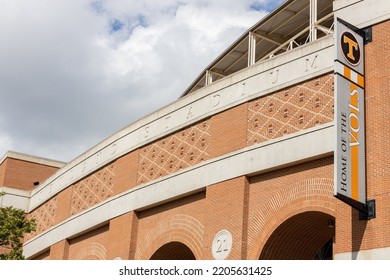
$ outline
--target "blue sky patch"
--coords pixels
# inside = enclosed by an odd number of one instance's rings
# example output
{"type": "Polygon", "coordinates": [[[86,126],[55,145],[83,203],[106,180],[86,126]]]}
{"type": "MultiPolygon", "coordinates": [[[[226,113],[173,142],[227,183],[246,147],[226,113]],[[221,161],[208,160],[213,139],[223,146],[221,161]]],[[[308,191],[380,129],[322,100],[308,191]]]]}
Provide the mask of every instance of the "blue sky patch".
{"type": "Polygon", "coordinates": [[[147,20],[145,16],[143,15],[138,15],[138,19],[139,25],[141,25],[143,27],[148,27],[149,25],[147,20]]]}
{"type": "Polygon", "coordinates": [[[122,29],[124,25],[120,20],[116,19],[114,19],[111,23],[111,31],[115,32],[120,30],[122,29]]]}
{"type": "Polygon", "coordinates": [[[260,11],[264,11],[271,12],[283,2],[283,0],[277,0],[275,1],[266,1],[266,3],[259,2],[255,2],[250,5],[249,7],[251,10],[260,11]]]}
{"type": "Polygon", "coordinates": [[[105,10],[104,6],[102,1],[94,1],[90,3],[90,7],[92,8],[92,12],[93,11],[97,14],[103,14],[105,10]]]}
{"type": "Polygon", "coordinates": [[[139,16],[135,16],[128,19],[127,24],[127,29],[130,34],[134,31],[133,30],[139,26],[145,27],[145,28],[149,26],[149,24],[146,17],[143,15],[137,15],[139,16]]]}
{"type": "Polygon", "coordinates": [[[127,40],[132,34],[134,30],[138,27],[143,27],[145,28],[149,26],[149,22],[145,16],[140,14],[140,15],[129,16],[124,18],[111,18],[108,23],[109,33],[112,35],[116,34],[120,34],[120,40],[127,40]]]}

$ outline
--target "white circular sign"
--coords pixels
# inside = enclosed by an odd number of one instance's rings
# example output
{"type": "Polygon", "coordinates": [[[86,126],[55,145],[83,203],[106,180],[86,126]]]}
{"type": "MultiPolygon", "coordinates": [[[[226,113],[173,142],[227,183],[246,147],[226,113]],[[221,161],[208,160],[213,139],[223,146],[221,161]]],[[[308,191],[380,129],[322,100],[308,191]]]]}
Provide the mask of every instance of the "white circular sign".
{"type": "Polygon", "coordinates": [[[223,260],[227,258],[231,251],[232,247],[232,242],[233,242],[231,233],[227,230],[221,230],[221,231],[217,233],[213,240],[212,245],[212,252],[214,259],[219,260],[223,260]]]}

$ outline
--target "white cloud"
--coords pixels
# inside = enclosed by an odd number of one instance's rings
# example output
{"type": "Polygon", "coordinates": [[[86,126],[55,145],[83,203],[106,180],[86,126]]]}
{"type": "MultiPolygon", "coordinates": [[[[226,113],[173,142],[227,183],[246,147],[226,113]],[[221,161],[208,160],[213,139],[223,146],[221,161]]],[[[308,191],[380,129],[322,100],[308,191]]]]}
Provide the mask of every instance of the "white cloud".
{"type": "Polygon", "coordinates": [[[2,158],[4,154],[8,151],[13,149],[12,140],[9,136],[2,131],[0,129],[0,158],[2,158]]]}
{"type": "Polygon", "coordinates": [[[69,0],[65,1],[45,0],[24,1],[20,0],[0,0],[0,87],[0,119],[2,119],[0,141],[1,147],[10,146],[17,151],[68,161],[116,131],[148,113],[178,98],[182,92],[212,60],[248,28],[266,14],[263,10],[251,8],[256,1],[256,7],[275,1],[198,0],[166,0],[162,1],[142,0],[119,0],[107,1],[69,0]]]}

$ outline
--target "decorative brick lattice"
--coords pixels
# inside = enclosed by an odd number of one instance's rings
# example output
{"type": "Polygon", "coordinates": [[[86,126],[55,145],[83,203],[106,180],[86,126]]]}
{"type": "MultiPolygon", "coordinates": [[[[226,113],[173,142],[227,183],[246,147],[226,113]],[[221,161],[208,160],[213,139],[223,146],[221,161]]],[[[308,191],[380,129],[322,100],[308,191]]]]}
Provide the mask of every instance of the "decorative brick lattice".
{"type": "Polygon", "coordinates": [[[208,149],[210,145],[210,121],[206,120],[193,126],[178,132],[163,139],[149,145],[140,150],[140,158],[137,182],[139,184],[147,182],[196,164],[209,158],[208,149]]]}
{"type": "Polygon", "coordinates": [[[111,164],[91,175],[73,186],[71,204],[71,215],[76,214],[106,199],[112,195],[114,186],[113,181],[115,174],[115,164],[111,164]]]}
{"type": "Polygon", "coordinates": [[[38,235],[53,226],[55,222],[56,211],[57,207],[57,197],[55,197],[45,203],[32,212],[29,216],[29,218],[31,218],[35,219],[36,225],[36,230],[30,234],[25,235],[25,240],[28,240],[38,235]]]}
{"type": "Polygon", "coordinates": [[[333,75],[329,74],[313,80],[308,81],[304,83],[255,100],[249,103],[248,122],[248,135],[247,144],[250,145],[262,142],[322,124],[333,121],[334,88],[333,75]]]}

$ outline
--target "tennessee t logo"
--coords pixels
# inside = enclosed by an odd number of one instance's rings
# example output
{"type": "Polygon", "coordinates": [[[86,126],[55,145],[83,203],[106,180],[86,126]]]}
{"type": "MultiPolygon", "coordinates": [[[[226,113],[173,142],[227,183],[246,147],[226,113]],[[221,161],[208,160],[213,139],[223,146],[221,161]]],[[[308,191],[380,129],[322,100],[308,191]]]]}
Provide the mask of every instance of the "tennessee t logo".
{"type": "Polygon", "coordinates": [[[347,56],[353,60],[355,60],[355,58],[353,50],[354,50],[358,51],[358,47],[359,47],[357,42],[351,39],[346,36],[343,36],[343,42],[349,45],[349,50],[347,56]]]}
{"type": "Polygon", "coordinates": [[[342,51],[345,58],[351,65],[355,66],[360,63],[361,53],[358,42],[354,35],[347,31],[342,34],[340,42],[342,51]]]}

